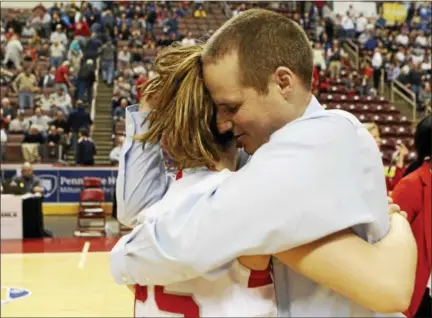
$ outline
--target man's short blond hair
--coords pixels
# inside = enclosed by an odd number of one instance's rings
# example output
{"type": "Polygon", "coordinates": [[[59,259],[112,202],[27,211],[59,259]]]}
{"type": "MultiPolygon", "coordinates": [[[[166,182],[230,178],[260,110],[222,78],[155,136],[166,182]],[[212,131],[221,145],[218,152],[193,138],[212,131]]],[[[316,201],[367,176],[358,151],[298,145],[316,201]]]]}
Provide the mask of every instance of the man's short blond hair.
{"type": "Polygon", "coordinates": [[[203,62],[214,60],[235,50],[238,54],[242,85],[255,88],[259,93],[267,93],[269,79],[278,67],[283,66],[288,67],[295,75],[301,79],[305,87],[310,91],[312,82],[313,64],[312,48],[305,32],[296,22],[281,14],[263,9],[250,9],[234,17],[225,23],[206,43],[203,54],[203,62]]]}

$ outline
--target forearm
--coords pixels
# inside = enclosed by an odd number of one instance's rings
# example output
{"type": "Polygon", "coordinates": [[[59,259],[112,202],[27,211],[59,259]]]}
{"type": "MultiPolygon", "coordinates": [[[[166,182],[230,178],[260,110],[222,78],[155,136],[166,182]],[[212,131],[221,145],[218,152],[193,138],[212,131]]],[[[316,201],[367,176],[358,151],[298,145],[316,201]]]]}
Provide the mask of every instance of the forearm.
{"type": "Polygon", "coordinates": [[[137,215],[143,210],[161,199],[164,195],[172,181],[173,177],[167,173],[165,166],[163,157],[160,146],[147,144],[145,146],[140,142],[133,140],[133,137],[144,132],[148,129],[148,124],[142,125],[142,122],[146,117],[148,113],[136,112],[137,107],[134,114],[127,113],[126,120],[127,134],[125,144],[121,152],[119,163],[119,171],[116,191],[118,208],[118,218],[121,223],[131,226],[135,224],[137,215]]]}
{"type": "Polygon", "coordinates": [[[415,246],[408,234],[400,238],[391,233],[379,243],[372,245],[364,241],[349,230],[345,230],[309,244],[284,252],[274,255],[285,264],[301,274],[319,283],[372,310],[379,312],[403,312],[409,304],[414,281],[416,259],[415,246]],[[401,242],[404,237],[405,241],[401,242]]]}

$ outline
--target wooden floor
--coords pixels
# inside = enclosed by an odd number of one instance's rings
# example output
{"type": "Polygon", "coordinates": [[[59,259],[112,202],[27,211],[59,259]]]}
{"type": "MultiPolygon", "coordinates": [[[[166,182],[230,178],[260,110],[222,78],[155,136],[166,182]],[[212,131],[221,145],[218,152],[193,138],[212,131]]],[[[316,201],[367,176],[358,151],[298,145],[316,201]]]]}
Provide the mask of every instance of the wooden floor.
{"type": "MultiPolygon", "coordinates": [[[[109,267],[109,256],[107,251],[92,251],[92,239],[84,241],[80,239],[70,239],[69,244],[59,244],[52,240],[40,240],[44,243],[32,242],[30,243],[40,248],[30,248],[39,252],[33,253],[25,253],[15,252],[11,245],[27,245],[16,242],[2,242],[1,269],[2,304],[1,309],[1,317],[133,317],[133,298],[131,292],[125,287],[116,285],[110,276],[109,267]],[[13,297],[20,293],[9,294],[11,288],[28,290],[30,294],[23,297],[13,297]],[[55,245],[59,246],[59,252],[46,252],[39,246],[50,246],[51,250],[55,245]],[[83,248],[85,242],[90,242],[90,248],[87,254],[83,248]],[[71,250],[75,244],[77,250],[65,253],[60,250],[71,250]]],[[[101,244],[100,239],[93,244],[94,248],[101,244]]],[[[101,248],[108,250],[112,245],[112,241],[107,248],[101,248]]],[[[18,251],[26,250],[25,247],[18,251]]]]}

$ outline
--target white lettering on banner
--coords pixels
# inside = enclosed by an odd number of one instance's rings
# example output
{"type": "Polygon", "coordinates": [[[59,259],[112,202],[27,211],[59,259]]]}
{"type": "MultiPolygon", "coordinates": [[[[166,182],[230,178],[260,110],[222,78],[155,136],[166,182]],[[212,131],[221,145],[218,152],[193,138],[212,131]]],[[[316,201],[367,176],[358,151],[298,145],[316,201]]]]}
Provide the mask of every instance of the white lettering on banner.
{"type": "MultiPolygon", "coordinates": [[[[60,186],[65,186],[63,185],[70,186],[83,186],[84,182],[84,178],[73,178],[63,177],[64,176],[60,177],[60,186]]],[[[101,184],[103,185],[110,186],[114,186],[116,182],[116,177],[110,176],[108,177],[102,177],[101,180],[101,184]]]]}
{"type": "Polygon", "coordinates": [[[1,221],[0,219],[1,226],[1,239],[23,239],[22,209],[22,200],[20,196],[10,195],[5,195],[1,194],[1,221]]]}

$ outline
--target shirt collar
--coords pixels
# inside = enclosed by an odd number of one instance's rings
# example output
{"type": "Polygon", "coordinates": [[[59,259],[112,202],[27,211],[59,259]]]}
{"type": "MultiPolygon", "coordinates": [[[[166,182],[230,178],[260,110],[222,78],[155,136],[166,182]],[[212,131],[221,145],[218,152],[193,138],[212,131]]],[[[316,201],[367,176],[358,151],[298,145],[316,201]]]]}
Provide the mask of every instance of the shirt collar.
{"type": "Polygon", "coordinates": [[[312,114],[317,111],[322,110],[323,110],[323,108],[319,102],[313,94],[311,100],[308,105],[306,109],[306,110],[302,116],[301,117],[307,116],[312,114]]]}

